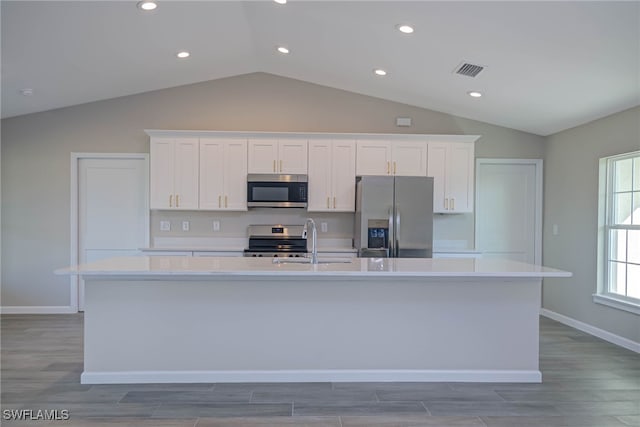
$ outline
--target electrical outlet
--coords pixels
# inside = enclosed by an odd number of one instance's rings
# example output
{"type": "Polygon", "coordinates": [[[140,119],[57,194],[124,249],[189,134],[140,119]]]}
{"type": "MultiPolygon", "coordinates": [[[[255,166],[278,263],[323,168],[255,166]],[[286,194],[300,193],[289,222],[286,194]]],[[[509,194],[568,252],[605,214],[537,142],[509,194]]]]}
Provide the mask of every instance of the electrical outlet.
{"type": "Polygon", "coordinates": [[[190,225],[189,221],[182,221],[182,231],[189,231],[190,227],[190,225]]]}
{"type": "Polygon", "coordinates": [[[326,222],[322,222],[321,225],[321,231],[322,233],[326,233],[328,230],[328,224],[326,222]]]}
{"type": "Polygon", "coordinates": [[[214,220],[213,223],[213,231],[220,231],[220,221],[218,220],[214,220]]]}
{"type": "Polygon", "coordinates": [[[559,229],[558,224],[553,224],[552,229],[552,233],[555,237],[556,236],[559,234],[559,229]]]}
{"type": "Polygon", "coordinates": [[[160,221],[160,231],[170,231],[170,221],[160,221]]]}

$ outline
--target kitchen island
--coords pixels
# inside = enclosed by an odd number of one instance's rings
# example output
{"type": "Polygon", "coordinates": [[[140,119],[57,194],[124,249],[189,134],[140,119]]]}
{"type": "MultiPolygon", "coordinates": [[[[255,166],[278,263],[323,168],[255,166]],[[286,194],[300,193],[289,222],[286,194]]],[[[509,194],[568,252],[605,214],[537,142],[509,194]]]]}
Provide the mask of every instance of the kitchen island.
{"type": "Polygon", "coordinates": [[[336,260],[315,265],[297,262],[276,263],[266,258],[156,257],[116,258],[59,270],[58,274],[81,274],[85,282],[84,367],[81,383],[240,382],[403,381],[542,382],[538,364],[538,321],[543,277],[570,277],[571,273],[550,268],[504,260],[486,259],[414,259],[362,258],[336,260]]]}

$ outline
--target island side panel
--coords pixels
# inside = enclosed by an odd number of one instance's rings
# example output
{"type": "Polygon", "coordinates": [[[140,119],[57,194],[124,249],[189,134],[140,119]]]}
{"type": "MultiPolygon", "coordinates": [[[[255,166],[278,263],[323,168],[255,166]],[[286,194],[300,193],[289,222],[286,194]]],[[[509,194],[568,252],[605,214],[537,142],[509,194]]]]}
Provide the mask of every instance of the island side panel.
{"type": "Polygon", "coordinates": [[[540,293],[540,279],[408,279],[404,278],[372,279],[258,279],[193,281],[189,280],[88,280],[86,284],[84,382],[204,382],[227,381],[378,381],[539,381],[538,358],[538,320],[540,293]]]}

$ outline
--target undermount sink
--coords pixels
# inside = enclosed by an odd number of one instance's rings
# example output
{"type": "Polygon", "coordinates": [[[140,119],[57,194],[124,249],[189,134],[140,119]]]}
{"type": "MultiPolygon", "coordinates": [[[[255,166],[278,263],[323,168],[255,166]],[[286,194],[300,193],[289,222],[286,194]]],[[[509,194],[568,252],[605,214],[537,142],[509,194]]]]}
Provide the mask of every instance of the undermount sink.
{"type": "MultiPolygon", "coordinates": [[[[296,258],[292,257],[285,258],[275,257],[272,262],[275,264],[311,264],[311,258],[304,257],[300,257],[296,258]]],[[[353,261],[349,258],[325,258],[318,260],[318,264],[348,263],[353,261]]]]}

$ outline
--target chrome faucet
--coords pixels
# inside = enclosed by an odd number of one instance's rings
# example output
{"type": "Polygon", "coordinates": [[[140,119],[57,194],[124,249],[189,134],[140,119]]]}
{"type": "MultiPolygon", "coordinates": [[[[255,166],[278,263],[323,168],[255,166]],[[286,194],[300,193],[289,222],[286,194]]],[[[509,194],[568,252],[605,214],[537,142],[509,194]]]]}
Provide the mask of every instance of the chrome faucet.
{"type": "Polygon", "coordinates": [[[313,219],[307,218],[304,225],[302,233],[302,237],[307,239],[308,233],[308,226],[310,223],[311,227],[312,248],[311,251],[311,264],[318,264],[317,245],[317,232],[316,225],[313,219]]]}

